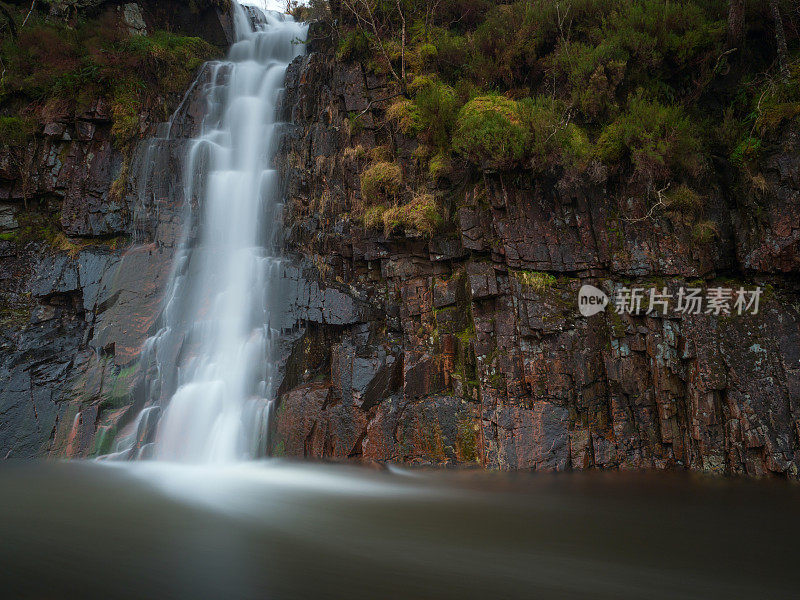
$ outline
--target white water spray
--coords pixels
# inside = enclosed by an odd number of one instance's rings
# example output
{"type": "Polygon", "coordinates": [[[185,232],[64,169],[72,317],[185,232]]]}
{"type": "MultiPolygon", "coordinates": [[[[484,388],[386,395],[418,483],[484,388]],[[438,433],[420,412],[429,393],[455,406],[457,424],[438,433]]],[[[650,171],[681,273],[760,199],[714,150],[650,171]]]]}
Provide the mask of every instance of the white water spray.
{"type": "Polygon", "coordinates": [[[303,53],[306,26],[283,15],[246,10],[234,5],[236,40],[226,61],[211,64],[210,84],[206,89],[208,108],[200,136],[190,144],[184,166],[185,197],[190,205],[194,199],[201,213],[196,234],[189,231],[194,219],[187,219],[185,247],[176,255],[172,278],[168,289],[162,329],[144,345],[142,363],[155,363],[159,387],[173,381],[175,391],[162,408],[154,445],[147,438],[157,404],[142,410],[129,435],[117,441],[116,454],[129,458],[152,456],[165,460],[209,462],[231,461],[257,456],[265,443],[269,405],[273,398],[274,365],[272,347],[277,334],[273,285],[280,278],[280,259],[277,247],[281,210],[281,193],[273,162],[279,127],[276,121],[276,105],[290,60],[303,53]],[[180,348],[179,360],[161,360],[166,348],[180,348]]]}

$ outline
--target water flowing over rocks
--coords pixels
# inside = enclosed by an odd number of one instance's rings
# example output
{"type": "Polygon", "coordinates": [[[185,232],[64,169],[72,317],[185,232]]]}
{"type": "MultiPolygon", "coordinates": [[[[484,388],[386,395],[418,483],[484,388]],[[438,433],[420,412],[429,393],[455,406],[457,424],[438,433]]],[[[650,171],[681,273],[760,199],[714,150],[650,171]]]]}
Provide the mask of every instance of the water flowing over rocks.
{"type": "MultiPolygon", "coordinates": [[[[187,95],[160,99],[166,107],[181,108],[173,120],[170,140],[162,137],[168,125],[159,123],[160,106],[142,116],[149,136],[162,136],[141,142],[130,158],[129,177],[120,178],[126,155],[112,142],[110,105],[101,99],[79,114],[62,116],[45,126],[43,136],[32,139],[21,159],[11,151],[0,152],[0,209],[2,233],[13,233],[24,225],[41,229],[55,228],[66,236],[77,236],[63,243],[0,241],[0,338],[3,348],[0,369],[0,458],[23,458],[41,456],[87,456],[101,447],[107,434],[130,418],[126,407],[137,384],[135,362],[162,309],[164,288],[182,223],[183,190],[175,184],[173,151],[196,134],[206,105],[199,92],[206,74],[201,73],[195,86],[187,95]],[[114,181],[125,181],[122,191],[114,192],[114,181]]],[[[213,23],[219,30],[209,37],[226,46],[229,16],[216,10],[204,11],[196,23],[185,20],[187,34],[206,35],[213,23]]],[[[165,3],[140,2],[141,12],[151,28],[163,25],[165,3]]]]}

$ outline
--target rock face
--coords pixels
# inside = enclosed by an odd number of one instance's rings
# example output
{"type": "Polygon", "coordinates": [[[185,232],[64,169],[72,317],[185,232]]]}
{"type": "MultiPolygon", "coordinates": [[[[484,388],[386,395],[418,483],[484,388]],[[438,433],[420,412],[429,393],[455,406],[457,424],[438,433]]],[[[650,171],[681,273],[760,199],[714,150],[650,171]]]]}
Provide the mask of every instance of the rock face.
{"type": "Polygon", "coordinates": [[[800,464],[800,260],[800,141],[790,133],[781,152],[767,161],[765,206],[756,213],[721,188],[708,204],[716,234],[710,242],[698,238],[681,215],[663,211],[648,216],[645,203],[611,187],[603,167],[595,164],[577,177],[487,173],[476,179],[458,174],[439,188],[451,196],[451,229],[429,239],[411,230],[390,236],[364,228],[357,216],[362,201],[359,178],[376,148],[390,147],[411,183],[419,172],[415,159],[416,142],[389,128],[382,115],[394,90],[356,63],[341,64],[321,41],[313,41],[310,54],[290,65],[283,107],[290,125],[277,161],[287,180],[286,232],[288,248],[298,266],[287,273],[297,327],[278,400],[271,450],[276,455],[534,470],[680,468],[720,473],[797,478],[800,464]],[[764,289],[759,314],[619,314],[611,309],[587,319],[578,312],[578,289],[588,283],[612,296],[622,288],[636,286],[677,294],[679,287],[764,289]]]}
{"type": "MultiPolygon", "coordinates": [[[[431,239],[412,230],[390,235],[364,228],[357,215],[362,203],[359,178],[373,155],[390,147],[411,186],[420,176],[416,141],[386,127],[383,112],[395,90],[357,63],[342,64],[312,28],[308,55],[290,65],[282,104],[287,127],[276,162],[286,181],[285,231],[290,263],[285,270],[287,317],[280,358],[283,368],[270,442],[273,455],[430,465],[532,470],[678,468],[720,473],[797,478],[800,455],[800,138],[788,131],[779,152],[766,159],[764,196],[757,211],[720,185],[708,205],[715,235],[698,238],[682,214],[649,211],[644,201],[613,187],[600,164],[573,176],[455,172],[439,185],[450,225],[431,239]],[[675,295],[680,287],[764,289],[759,314],[602,313],[586,318],[578,313],[577,291],[589,283],[612,297],[626,287],[654,288],[675,295]]],[[[205,106],[191,93],[170,127],[171,135],[141,144],[130,162],[127,187],[111,193],[126,160],[111,144],[108,107],[97,101],[88,112],[52,122],[23,157],[0,155],[0,229],[7,234],[32,225],[30,206],[45,225],[71,237],[58,252],[49,244],[0,240],[0,457],[81,456],[104,450],[117,430],[149,437],[149,427],[134,431],[133,416],[163,390],[151,389],[137,360],[145,338],[155,330],[184,205],[176,158],[200,125],[205,106]]],[[[120,3],[128,25],[143,34],[168,3],[142,3],[139,13],[120,3]]]]}
{"type": "MultiPolygon", "coordinates": [[[[171,136],[144,140],[128,157],[112,143],[110,106],[99,99],[84,113],[58,116],[28,144],[23,156],[12,150],[0,151],[0,345],[0,458],[23,458],[45,456],[86,456],[103,448],[115,430],[130,421],[141,398],[141,377],[135,361],[147,336],[152,333],[162,308],[162,297],[174,249],[183,227],[181,209],[184,204],[176,161],[187,139],[196,135],[205,106],[199,94],[190,92],[172,123],[171,136]]],[[[162,105],[144,118],[149,136],[165,131],[155,116],[180,105],[182,94],[161,98],[162,105]]],[[[126,14],[142,16],[146,27],[164,25],[156,20],[161,4],[142,2],[125,4],[126,14]]],[[[216,20],[223,45],[226,14],[216,20]]],[[[205,19],[189,34],[203,34],[205,19]]],[[[205,83],[202,73],[196,85],[205,83]]]]}

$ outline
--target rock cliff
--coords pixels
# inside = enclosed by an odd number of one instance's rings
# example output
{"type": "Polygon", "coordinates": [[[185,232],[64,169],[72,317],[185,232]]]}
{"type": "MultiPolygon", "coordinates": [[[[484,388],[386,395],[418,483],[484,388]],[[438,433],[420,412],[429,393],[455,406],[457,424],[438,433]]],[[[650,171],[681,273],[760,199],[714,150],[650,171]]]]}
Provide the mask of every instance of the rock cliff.
{"type": "MultiPolygon", "coordinates": [[[[680,210],[658,210],[614,182],[599,162],[576,174],[544,175],[521,171],[475,173],[457,167],[436,184],[447,209],[446,224],[431,235],[407,224],[379,231],[360,220],[361,177],[374,156],[389,152],[412,183],[423,168],[415,138],[388,125],[384,110],[397,90],[358,61],[341,62],[314,26],[308,55],[290,65],[282,105],[287,126],[277,161],[285,182],[286,302],[290,310],[282,346],[283,378],[272,423],[271,454],[280,456],[534,470],[679,468],[719,473],[798,478],[800,448],[800,138],[787,127],[777,151],[764,159],[762,204],[754,211],[720,176],[707,216],[714,235],[699,235],[680,210]],[[588,318],[578,314],[577,291],[588,283],[613,296],[624,287],[657,288],[676,295],[679,288],[763,288],[759,314],[617,314],[613,309],[588,318]]],[[[45,222],[56,243],[0,239],[3,355],[0,364],[0,457],[85,456],[108,449],[109,440],[153,398],[137,361],[144,339],[155,331],[184,203],[174,160],[182,144],[195,133],[204,108],[192,92],[183,101],[166,139],[156,111],[143,119],[149,136],[129,157],[112,145],[110,108],[98,99],[88,111],[48,123],[26,149],[24,165],[8,151],[0,157],[0,226],[6,234],[45,222]],[[114,186],[126,164],[130,172],[121,191],[114,186]]],[[[162,6],[142,1],[131,26],[148,28],[162,6]]],[[[216,42],[228,27],[216,12],[207,14],[216,42]]],[[[182,100],[179,94],[163,100],[172,109],[182,100]]]]}
{"type": "Polygon", "coordinates": [[[287,179],[286,244],[299,265],[288,276],[302,337],[293,347],[278,404],[271,450],[277,455],[509,469],[688,469],[718,473],[797,478],[800,462],[800,288],[797,277],[800,266],[800,142],[795,131],[787,131],[780,150],[765,161],[766,209],[755,213],[721,182],[715,187],[712,239],[694,234],[680,211],[651,211],[642,201],[613,186],[599,162],[580,175],[552,178],[521,172],[455,173],[438,188],[447,198],[452,226],[430,238],[409,226],[388,232],[365,228],[357,213],[362,191],[359,177],[376,151],[392,153],[410,182],[418,175],[417,142],[388,125],[383,111],[397,90],[357,62],[341,63],[322,42],[313,41],[308,56],[289,67],[285,97],[286,119],[292,120],[279,161],[287,179]],[[577,293],[584,283],[601,288],[611,297],[623,287],[659,288],[675,295],[680,287],[764,289],[759,314],[619,314],[611,310],[586,319],[578,313],[577,293]]]}

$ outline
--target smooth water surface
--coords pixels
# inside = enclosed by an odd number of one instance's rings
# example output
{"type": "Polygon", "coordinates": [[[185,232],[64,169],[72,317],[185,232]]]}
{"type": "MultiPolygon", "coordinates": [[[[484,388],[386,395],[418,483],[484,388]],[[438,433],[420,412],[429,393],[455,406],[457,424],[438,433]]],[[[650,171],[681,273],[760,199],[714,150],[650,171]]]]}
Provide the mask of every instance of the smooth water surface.
{"type": "Polygon", "coordinates": [[[0,469],[0,589],[5,597],[62,598],[277,598],[317,599],[533,598],[796,598],[800,589],[800,549],[799,489],[786,485],[699,479],[681,475],[580,474],[507,476],[496,474],[374,471],[362,468],[290,463],[271,460],[223,466],[141,463],[68,463],[12,466],[0,469]]]}

